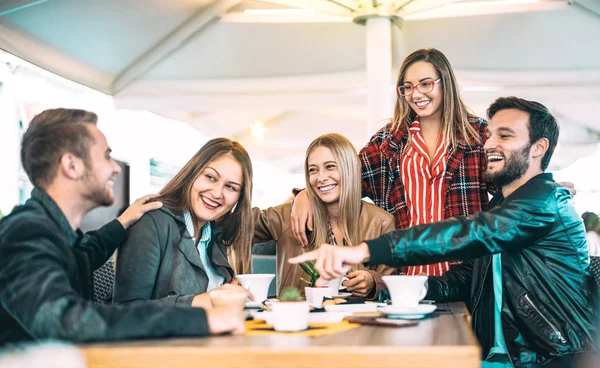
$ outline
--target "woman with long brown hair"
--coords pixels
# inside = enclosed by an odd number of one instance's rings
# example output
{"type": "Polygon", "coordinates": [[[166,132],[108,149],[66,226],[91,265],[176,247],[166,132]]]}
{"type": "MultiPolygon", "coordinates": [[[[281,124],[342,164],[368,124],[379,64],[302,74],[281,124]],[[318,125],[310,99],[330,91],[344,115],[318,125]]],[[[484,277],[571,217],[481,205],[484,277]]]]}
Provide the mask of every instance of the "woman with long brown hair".
{"type": "Polygon", "coordinates": [[[207,292],[218,288],[243,289],[239,286],[230,284],[237,274],[250,272],[250,258],[253,227],[251,208],[252,178],[252,167],[249,155],[239,143],[225,138],[217,138],[206,143],[160,192],[156,199],[164,204],[160,210],[147,213],[133,226],[128,230],[128,238],[120,248],[117,260],[114,301],[118,303],[127,303],[153,299],[157,299],[168,305],[186,305],[211,307],[210,298],[207,292]]]}
{"type": "MultiPolygon", "coordinates": [[[[456,78],[449,62],[443,53],[435,49],[420,49],[409,55],[401,65],[397,82],[397,98],[394,115],[390,122],[375,134],[359,154],[362,165],[362,194],[370,198],[377,205],[393,215],[398,229],[405,229],[415,225],[434,222],[458,215],[468,215],[486,209],[488,204],[488,186],[482,178],[487,164],[483,146],[485,139],[486,121],[470,113],[460,97],[456,78]]],[[[301,193],[296,199],[292,216],[295,236],[302,245],[308,244],[304,229],[307,221],[311,227],[311,209],[306,196],[301,193]]],[[[401,271],[410,275],[424,273],[436,277],[449,270],[452,262],[444,262],[432,265],[412,266],[401,271]]]]}

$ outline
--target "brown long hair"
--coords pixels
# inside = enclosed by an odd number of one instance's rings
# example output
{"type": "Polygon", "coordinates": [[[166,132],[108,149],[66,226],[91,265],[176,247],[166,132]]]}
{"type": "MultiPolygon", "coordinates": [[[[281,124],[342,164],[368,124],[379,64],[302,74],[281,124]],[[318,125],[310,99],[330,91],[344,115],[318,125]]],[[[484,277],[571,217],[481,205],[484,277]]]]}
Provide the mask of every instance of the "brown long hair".
{"type": "Polygon", "coordinates": [[[330,149],[337,164],[340,175],[340,184],[341,191],[339,201],[339,215],[338,226],[348,245],[356,245],[361,241],[360,237],[359,224],[361,205],[361,165],[355,149],[351,142],[342,135],[335,133],[329,133],[316,138],[307,148],[304,167],[307,192],[314,218],[313,232],[310,238],[309,249],[315,249],[322,244],[329,242],[328,235],[328,226],[329,218],[326,204],[320,198],[310,184],[308,165],[308,157],[316,147],[325,147],[330,149]]]}
{"type": "Polygon", "coordinates": [[[242,166],[243,181],[239,199],[233,211],[229,211],[216,221],[223,233],[223,242],[227,246],[229,259],[236,273],[251,273],[251,248],[254,229],[251,211],[252,177],[252,166],[250,158],[247,152],[241,144],[226,138],[216,138],[207,142],[165,186],[160,192],[156,200],[162,202],[165,207],[178,214],[182,214],[188,210],[195,225],[199,221],[191,207],[191,192],[193,184],[209,163],[228,153],[242,166]]]}
{"type": "MultiPolygon", "coordinates": [[[[474,142],[480,142],[481,139],[477,131],[468,121],[475,118],[475,117],[468,109],[460,97],[456,77],[448,60],[442,52],[433,48],[421,49],[410,54],[402,63],[396,85],[400,86],[404,84],[405,73],[410,66],[416,62],[423,61],[431,64],[440,76],[443,89],[443,100],[442,111],[443,129],[442,133],[445,140],[455,147],[459,142],[467,144],[474,142]]],[[[393,125],[402,129],[408,131],[410,122],[417,115],[402,96],[398,96],[396,103],[392,120],[393,125]]]]}

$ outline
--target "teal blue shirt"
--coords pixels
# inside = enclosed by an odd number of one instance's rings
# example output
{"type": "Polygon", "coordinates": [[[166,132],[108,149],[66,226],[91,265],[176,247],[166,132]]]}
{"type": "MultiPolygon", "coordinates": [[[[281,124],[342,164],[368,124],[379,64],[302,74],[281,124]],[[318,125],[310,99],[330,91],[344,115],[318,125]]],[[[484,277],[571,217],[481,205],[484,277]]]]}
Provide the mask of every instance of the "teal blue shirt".
{"type": "MultiPolygon", "coordinates": [[[[210,224],[208,221],[202,228],[202,232],[197,245],[197,249],[199,253],[200,259],[208,278],[208,282],[207,291],[210,291],[223,285],[225,278],[217,272],[216,272],[208,255],[208,247],[210,243],[212,234],[210,224]]],[[[191,235],[195,242],[196,240],[192,218],[190,212],[185,212],[184,217],[185,222],[188,233],[191,235]]]]}
{"type": "Polygon", "coordinates": [[[499,367],[512,367],[512,366],[508,357],[502,329],[501,319],[502,299],[502,273],[501,254],[494,254],[492,257],[492,266],[494,295],[494,345],[491,349],[482,367],[486,368],[499,367]]]}

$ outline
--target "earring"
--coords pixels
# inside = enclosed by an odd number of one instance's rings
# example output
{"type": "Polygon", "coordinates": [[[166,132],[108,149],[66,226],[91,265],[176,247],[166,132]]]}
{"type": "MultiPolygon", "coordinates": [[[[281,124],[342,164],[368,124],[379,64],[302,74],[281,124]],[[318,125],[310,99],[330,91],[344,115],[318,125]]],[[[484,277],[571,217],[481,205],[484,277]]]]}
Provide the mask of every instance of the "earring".
{"type": "Polygon", "coordinates": [[[230,212],[232,215],[237,206],[238,202],[236,202],[232,208],[230,212]]]}

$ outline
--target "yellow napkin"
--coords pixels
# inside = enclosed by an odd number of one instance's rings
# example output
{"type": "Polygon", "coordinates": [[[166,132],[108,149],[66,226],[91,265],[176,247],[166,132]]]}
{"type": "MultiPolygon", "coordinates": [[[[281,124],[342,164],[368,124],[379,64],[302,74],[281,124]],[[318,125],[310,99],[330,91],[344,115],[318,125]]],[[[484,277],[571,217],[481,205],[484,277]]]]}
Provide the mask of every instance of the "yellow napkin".
{"type": "Polygon", "coordinates": [[[271,325],[266,324],[265,320],[253,320],[251,321],[246,321],[246,335],[251,336],[263,336],[277,334],[290,334],[307,336],[312,337],[318,337],[336,333],[359,327],[361,325],[350,323],[344,321],[336,323],[309,323],[309,327],[307,330],[292,332],[280,332],[273,330],[271,325]]]}

